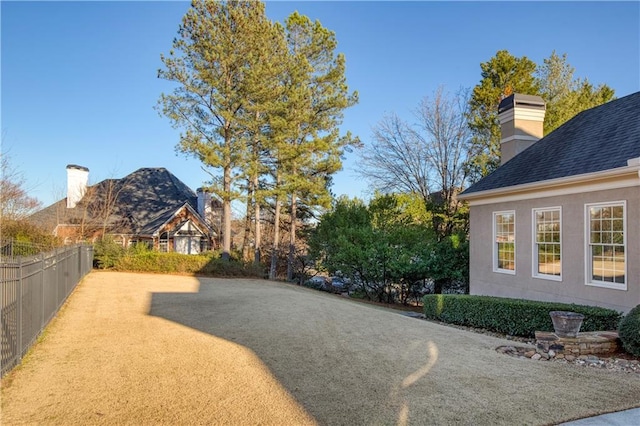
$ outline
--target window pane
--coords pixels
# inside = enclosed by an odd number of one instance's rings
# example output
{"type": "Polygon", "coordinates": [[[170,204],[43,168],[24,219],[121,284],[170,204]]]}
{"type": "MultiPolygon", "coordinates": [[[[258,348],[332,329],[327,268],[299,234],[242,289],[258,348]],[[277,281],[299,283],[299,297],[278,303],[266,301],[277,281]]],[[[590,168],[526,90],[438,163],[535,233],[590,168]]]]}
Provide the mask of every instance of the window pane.
{"type": "Polygon", "coordinates": [[[536,248],[537,252],[534,260],[537,264],[537,274],[560,276],[561,272],[561,249],[560,242],[561,238],[560,213],[559,209],[536,211],[534,217],[536,221],[535,225],[536,233],[536,248]]]}
{"type": "Polygon", "coordinates": [[[590,234],[589,238],[591,281],[615,284],[626,284],[625,269],[624,224],[624,205],[611,205],[609,206],[589,206],[589,212],[590,218],[588,227],[590,234]]]}
{"type": "Polygon", "coordinates": [[[616,206],[612,207],[612,218],[623,219],[624,215],[623,210],[624,212],[623,206],[616,206]]]}
{"type": "Polygon", "coordinates": [[[611,229],[615,231],[622,231],[623,229],[623,220],[621,219],[615,219],[612,221],[612,225],[611,229]]]}

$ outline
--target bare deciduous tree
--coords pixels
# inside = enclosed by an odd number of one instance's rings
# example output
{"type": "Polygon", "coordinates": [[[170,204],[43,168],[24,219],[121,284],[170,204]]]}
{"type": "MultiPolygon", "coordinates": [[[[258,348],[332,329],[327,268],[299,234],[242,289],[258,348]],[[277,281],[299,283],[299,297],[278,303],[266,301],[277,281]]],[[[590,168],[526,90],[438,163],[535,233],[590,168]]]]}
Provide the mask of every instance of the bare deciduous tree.
{"type": "Polygon", "coordinates": [[[41,206],[40,201],[33,197],[30,197],[25,187],[25,180],[23,175],[10,164],[10,159],[7,153],[0,153],[0,219],[11,220],[20,220],[25,218],[41,206]]]}
{"type": "Polygon", "coordinates": [[[452,96],[444,92],[443,88],[439,87],[431,98],[426,96],[422,101],[416,114],[418,119],[419,136],[424,146],[432,175],[436,184],[436,191],[440,193],[441,200],[430,199],[431,202],[438,201],[435,210],[435,228],[439,235],[450,235],[453,231],[455,224],[455,220],[460,208],[460,203],[457,199],[457,195],[463,188],[468,177],[466,164],[469,157],[469,142],[471,133],[467,123],[468,91],[461,91],[452,96]]]}
{"type": "Polygon", "coordinates": [[[369,181],[375,189],[385,193],[392,192],[417,193],[427,202],[432,186],[430,180],[429,163],[424,145],[418,134],[410,125],[395,114],[390,114],[381,119],[379,123],[373,128],[373,143],[367,146],[361,153],[361,166],[358,173],[369,181]]]}
{"type": "Polygon", "coordinates": [[[374,129],[373,143],[366,148],[361,155],[361,166],[358,172],[372,183],[374,188],[384,193],[395,192],[419,194],[434,209],[434,226],[439,235],[450,235],[454,228],[454,218],[458,213],[460,205],[456,198],[457,193],[464,187],[467,177],[465,164],[468,158],[470,133],[467,122],[468,91],[461,90],[454,95],[445,92],[443,87],[439,87],[432,96],[426,96],[414,112],[416,124],[409,124],[394,114],[384,117],[374,129]]]}

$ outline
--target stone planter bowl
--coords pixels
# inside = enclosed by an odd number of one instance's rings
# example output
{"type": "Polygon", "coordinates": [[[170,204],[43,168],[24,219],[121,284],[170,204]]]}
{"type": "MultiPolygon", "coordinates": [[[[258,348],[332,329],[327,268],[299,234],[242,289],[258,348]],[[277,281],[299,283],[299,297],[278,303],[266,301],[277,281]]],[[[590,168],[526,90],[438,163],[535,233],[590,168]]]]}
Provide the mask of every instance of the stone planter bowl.
{"type": "Polygon", "coordinates": [[[554,327],[555,333],[558,337],[564,337],[575,338],[580,330],[584,317],[584,315],[575,312],[559,311],[551,311],[550,314],[554,327]]]}

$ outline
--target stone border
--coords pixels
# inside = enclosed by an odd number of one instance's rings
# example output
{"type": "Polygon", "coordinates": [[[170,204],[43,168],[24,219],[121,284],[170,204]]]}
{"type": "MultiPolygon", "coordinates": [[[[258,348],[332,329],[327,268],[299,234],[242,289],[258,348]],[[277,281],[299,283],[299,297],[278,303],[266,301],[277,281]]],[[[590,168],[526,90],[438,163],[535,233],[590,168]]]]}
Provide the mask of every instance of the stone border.
{"type": "Polygon", "coordinates": [[[549,353],[552,351],[556,354],[561,355],[578,357],[584,355],[610,355],[619,351],[620,347],[618,343],[618,333],[614,331],[603,331],[578,333],[575,338],[569,337],[560,337],[556,334],[552,332],[536,331],[535,334],[537,350],[541,353],[549,353]]]}
{"type": "Polygon", "coordinates": [[[556,353],[553,349],[546,352],[540,352],[533,347],[511,346],[501,346],[495,349],[499,353],[523,359],[530,359],[536,361],[542,361],[557,362],[581,366],[601,369],[609,371],[615,371],[629,373],[637,373],[640,377],[640,360],[636,359],[629,359],[624,357],[624,354],[618,354],[607,357],[600,357],[593,355],[583,355],[575,356],[556,353]]]}

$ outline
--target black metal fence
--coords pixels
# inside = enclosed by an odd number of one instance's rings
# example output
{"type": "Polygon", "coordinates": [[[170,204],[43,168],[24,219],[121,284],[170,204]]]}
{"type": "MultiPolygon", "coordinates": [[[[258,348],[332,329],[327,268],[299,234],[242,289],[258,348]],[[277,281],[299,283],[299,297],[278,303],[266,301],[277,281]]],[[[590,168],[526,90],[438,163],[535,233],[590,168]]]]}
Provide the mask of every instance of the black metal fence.
{"type": "Polygon", "coordinates": [[[1,359],[1,376],[5,374],[18,364],[79,282],[92,269],[93,259],[93,247],[89,245],[78,245],[62,247],[35,255],[24,256],[24,247],[19,250],[11,249],[5,243],[0,254],[0,275],[1,359]]]}

